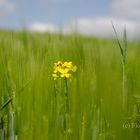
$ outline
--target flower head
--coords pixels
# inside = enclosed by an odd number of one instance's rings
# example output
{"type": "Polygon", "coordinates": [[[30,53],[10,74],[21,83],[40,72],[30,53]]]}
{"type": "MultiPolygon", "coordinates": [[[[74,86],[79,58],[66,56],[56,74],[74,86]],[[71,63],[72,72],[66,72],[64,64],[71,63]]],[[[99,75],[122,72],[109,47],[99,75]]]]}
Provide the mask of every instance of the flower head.
{"type": "Polygon", "coordinates": [[[70,78],[71,77],[73,72],[76,72],[77,68],[77,66],[73,65],[72,62],[66,62],[68,61],[65,62],[59,61],[55,63],[54,64],[54,70],[52,76],[54,79],[55,81],[58,77],[65,78],[70,78]]]}

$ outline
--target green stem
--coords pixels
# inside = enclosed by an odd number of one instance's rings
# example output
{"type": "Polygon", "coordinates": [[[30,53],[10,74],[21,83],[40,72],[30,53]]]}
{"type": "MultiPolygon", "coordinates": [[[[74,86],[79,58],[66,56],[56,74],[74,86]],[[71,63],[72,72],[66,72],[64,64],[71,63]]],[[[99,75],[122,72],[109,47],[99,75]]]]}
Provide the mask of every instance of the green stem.
{"type": "Polygon", "coordinates": [[[69,113],[70,110],[69,105],[69,100],[68,89],[68,85],[66,77],[65,79],[65,94],[66,106],[66,113],[70,114],[69,113]]]}
{"type": "Polygon", "coordinates": [[[123,76],[122,83],[123,81],[122,85],[123,99],[123,109],[126,110],[127,110],[127,104],[128,98],[126,90],[126,78],[125,67],[125,63],[123,63],[123,76]]]}
{"type": "Polygon", "coordinates": [[[54,93],[56,106],[57,108],[57,98],[58,90],[55,82],[54,84],[54,93]]]}
{"type": "Polygon", "coordinates": [[[69,97],[68,90],[69,92],[68,87],[68,82],[66,78],[65,79],[65,102],[66,108],[65,112],[66,126],[66,140],[70,140],[70,134],[68,133],[69,125],[70,121],[69,123],[70,119],[69,121],[70,117],[70,112],[69,101],[69,97]]]}

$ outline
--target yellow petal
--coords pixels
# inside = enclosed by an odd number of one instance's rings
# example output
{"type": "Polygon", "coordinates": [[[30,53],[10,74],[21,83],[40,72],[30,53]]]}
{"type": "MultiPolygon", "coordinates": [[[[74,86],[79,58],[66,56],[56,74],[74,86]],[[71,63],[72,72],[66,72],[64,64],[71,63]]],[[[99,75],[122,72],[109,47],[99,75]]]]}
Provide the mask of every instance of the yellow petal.
{"type": "Polygon", "coordinates": [[[57,74],[52,74],[52,77],[58,77],[57,74]]]}
{"type": "Polygon", "coordinates": [[[63,74],[61,74],[60,77],[62,77],[62,78],[66,76],[63,74]]]}
{"type": "Polygon", "coordinates": [[[65,70],[64,68],[64,73],[70,72],[69,71],[69,69],[67,67],[65,70]]]}
{"type": "Polygon", "coordinates": [[[64,75],[66,76],[64,77],[68,78],[72,75],[68,73],[64,75]]]}
{"type": "Polygon", "coordinates": [[[54,71],[55,75],[58,71],[56,68],[54,71]]]}
{"type": "Polygon", "coordinates": [[[77,68],[77,66],[73,66],[72,71],[75,72],[76,72],[77,68]]]}
{"type": "Polygon", "coordinates": [[[59,68],[61,69],[57,70],[61,73],[64,73],[64,69],[59,68]]]}

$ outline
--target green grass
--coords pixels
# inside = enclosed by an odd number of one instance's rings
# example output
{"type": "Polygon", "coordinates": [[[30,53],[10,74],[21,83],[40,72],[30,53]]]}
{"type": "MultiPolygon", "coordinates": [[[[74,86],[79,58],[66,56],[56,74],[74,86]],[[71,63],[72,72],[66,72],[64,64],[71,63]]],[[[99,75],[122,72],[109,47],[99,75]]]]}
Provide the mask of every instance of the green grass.
{"type": "MultiPolygon", "coordinates": [[[[138,140],[140,137],[140,129],[132,128],[123,128],[123,124],[135,122],[140,125],[140,106],[140,46],[140,42],[136,41],[128,42],[125,67],[125,75],[126,81],[125,88],[125,92],[127,92],[128,103],[127,116],[123,109],[123,96],[122,91],[123,87],[122,82],[123,72],[121,59],[122,59],[118,45],[115,39],[110,40],[90,37],[84,37],[76,34],[67,36],[50,34],[29,33],[25,31],[21,32],[0,31],[0,106],[5,105],[0,114],[4,121],[4,125],[6,136],[6,140],[9,140],[12,130],[14,130],[14,134],[20,140],[125,140],[138,140]],[[71,61],[78,67],[77,71],[73,76],[72,81],[68,80],[68,86],[69,104],[70,110],[69,115],[66,115],[65,110],[65,81],[61,79],[54,81],[52,77],[53,69],[53,64],[59,60],[66,61],[71,61]],[[13,121],[14,125],[14,129],[12,127],[11,115],[14,111],[14,117],[13,121]]],[[[3,128],[1,126],[0,135],[2,135],[3,128]]]]}

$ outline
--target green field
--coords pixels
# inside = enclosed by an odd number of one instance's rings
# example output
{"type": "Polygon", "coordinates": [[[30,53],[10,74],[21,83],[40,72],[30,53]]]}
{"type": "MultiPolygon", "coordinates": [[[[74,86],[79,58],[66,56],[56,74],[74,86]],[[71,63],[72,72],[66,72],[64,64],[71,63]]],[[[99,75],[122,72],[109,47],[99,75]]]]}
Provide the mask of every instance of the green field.
{"type": "Polygon", "coordinates": [[[92,37],[86,37],[76,34],[66,36],[59,34],[49,34],[29,33],[25,31],[20,32],[2,31],[0,33],[0,105],[1,109],[0,114],[1,119],[0,126],[0,140],[139,140],[140,138],[140,42],[136,41],[129,41],[126,54],[125,73],[125,85],[123,82],[123,68],[121,54],[116,39],[103,39],[92,37]],[[77,66],[77,71],[73,75],[71,79],[67,79],[67,86],[64,78],[53,80],[52,76],[54,63],[60,60],[65,61],[72,61],[73,64],[77,66]],[[124,96],[123,93],[123,88],[125,88],[126,98],[127,103],[124,110],[123,105],[124,96]],[[66,98],[65,93],[67,92],[68,97],[69,111],[66,111],[66,98]]]}

